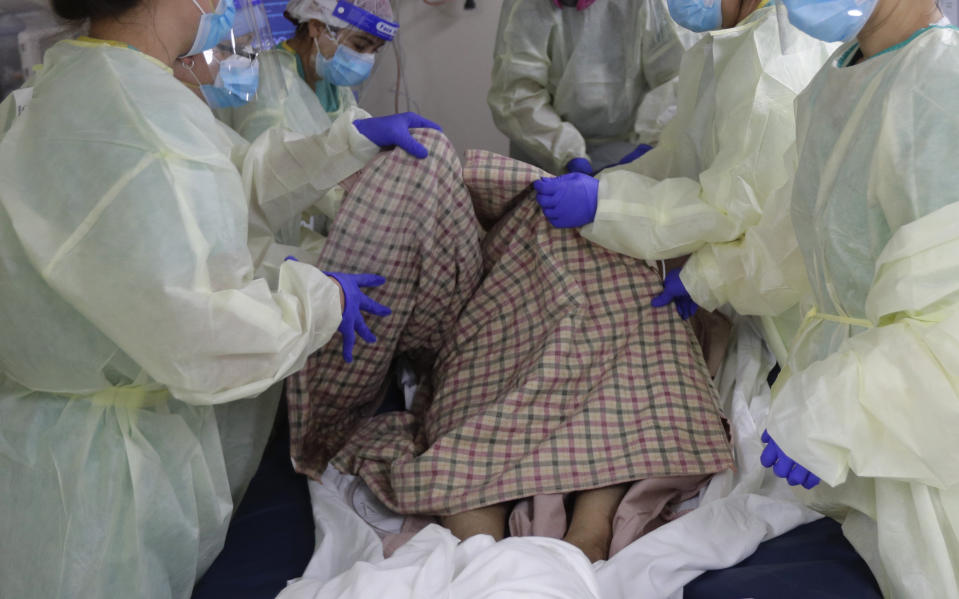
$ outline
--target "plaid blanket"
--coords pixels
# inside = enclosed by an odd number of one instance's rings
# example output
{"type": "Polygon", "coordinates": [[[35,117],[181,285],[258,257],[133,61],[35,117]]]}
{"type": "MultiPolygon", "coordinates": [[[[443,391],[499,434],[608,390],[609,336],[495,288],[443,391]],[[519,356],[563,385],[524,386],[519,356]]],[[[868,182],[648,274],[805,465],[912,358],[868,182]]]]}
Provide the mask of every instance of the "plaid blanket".
{"type": "Polygon", "coordinates": [[[391,361],[398,352],[410,352],[421,363],[431,367],[435,354],[456,322],[457,316],[481,280],[480,232],[462,176],[462,167],[454,148],[441,133],[423,128],[415,136],[429,149],[429,157],[420,161],[399,150],[381,153],[352,183],[335,218],[317,265],[325,271],[381,273],[388,281],[383,286],[366,291],[375,300],[390,307],[393,313],[386,318],[370,317],[365,320],[378,340],[372,345],[358,339],[352,364],[345,363],[341,355],[342,339],[338,334],[323,348],[309,358],[304,368],[287,379],[287,395],[291,435],[291,453],[298,470],[318,480],[328,462],[361,423],[367,419],[381,402],[391,361]]]}
{"type": "Polygon", "coordinates": [[[730,467],[733,461],[726,429],[703,357],[690,327],[680,319],[672,307],[652,308],[649,300],[662,288],[658,274],[641,262],[589,243],[572,230],[554,229],[543,217],[528,186],[545,173],[534,167],[486,152],[469,152],[463,173],[481,221],[492,222],[502,215],[483,240],[484,279],[440,349],[429,384],[412,412],[379,415],[365,423],[333,461],[339,469],[360,474],[384,503],[397,512],[444,515],[529,496],[594,488],[653,477],[712,474],[730,467]]]}

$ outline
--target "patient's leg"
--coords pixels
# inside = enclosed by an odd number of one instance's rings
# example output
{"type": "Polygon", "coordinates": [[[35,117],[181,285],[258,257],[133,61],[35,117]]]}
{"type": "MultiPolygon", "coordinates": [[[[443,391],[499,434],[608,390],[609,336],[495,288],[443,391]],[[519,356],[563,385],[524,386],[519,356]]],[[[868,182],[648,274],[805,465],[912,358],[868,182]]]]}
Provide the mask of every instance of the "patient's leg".
{"type": "Polygon", "coordinates": [[[320,255],[319,266],[328,271],[379,273],[387,279],[384,285],[364,291],[393,312],[387,317],[365,319],[378,342],[370,345],[360,340],[354,348],[354,362],[344,363],[339,335],[309,358],[305,367],[286,380],[292,454],[298,471],[319,480],[327,464],[360,425],[366,421],[382,400],[390,365],[397,352],[413,353],[427,366],[456,323],[458,314],[479,283],[481,264],[479,228],[468,191],[463,182],[460,162],[451,143],[437,131],[422,129],[414,134],[429,149],[430,157],[418,161],[400,150],[382,153],[364,169],[345,196],[320,255]]]}
{"type": "Polygon", "coordinates": [[[581,549],[592,562],[607,559],[612,538],[612,522],[618,506],[628,488],[628,483],[613,486],[579,492],[575,499],[571,523],[564,540],[581,549]]]}
{"type": "MultiPolygon", "coordinates": [[[[473,203],[491,208],[491,214],[504,205],[513,207],[483,237],[484,282],[460,311],[442,343],[430,377],[423,379],[435,392],[428,397],[420,392],[411,412],[384,414],[366,421],[336,458],[335,466],[360,475],[385,505],[402,514],[463,514],[473,509],[545,494],[562,494],[658,477],[706,476],[730,467],[733,457],[710,375],[690,328],[673,309],[653,308],[649,303],[663,288],[658,274],[640,261],[604,250],[572,231],[550,226],[528,187],[543,173],[507,158],[488,155],[475,161],[463,174],[473,203]],[[491,201],[479,202],[485,189],[491,201]]],[[[581,501],[577,521],[569,536],[582,546],[599,544],[589,521],[600,520],[599,532],[607,531],[622,490],[600,492],[607,510],[590,509],[590,493],[581,501]]],[[[450,523],[463,537],[474,530],[502,535],[499,520],[491,527],[462,530],[456,517],[450,523]]],[[[322,407],[339,399],[333,392],[314,405],[322,407]]],[[[569,530],[564,517],[558,536],[569,530]]],[[[367,352],[379,347],[380,343],[360,347],[367,352]]],[[[317,370],[321,382],[329,371],[317,370]]]]}
{"type": "Polygon", "coordinates": [[[488,534],[498,541],[504,538],[506,531],[508,504],[501,503],[447,516],[441,518],[442,524],[451,530],[452,534],[461,540],[465,540],[473,535],[488,534]]]}

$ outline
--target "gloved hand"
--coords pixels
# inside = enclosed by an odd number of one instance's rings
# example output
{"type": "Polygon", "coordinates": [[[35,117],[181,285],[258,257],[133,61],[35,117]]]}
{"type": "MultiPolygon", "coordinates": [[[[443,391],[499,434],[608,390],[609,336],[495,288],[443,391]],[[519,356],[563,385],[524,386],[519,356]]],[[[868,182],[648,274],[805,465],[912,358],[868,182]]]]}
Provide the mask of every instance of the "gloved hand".
{"type": "Polygon", "coordinates": [[[581,173],[570,173],[559,177],[538,179],[533,184],[537,194],[537,200],[550,223],[556,228],[569,228],[580,227],[593,222],[597,208],[599,180],[581,173]]]}
{"type": "Polygon", "coordinates": [[[567,173],[571,173],[575,172],[587,175],[593,175],[593,168],[588,158],[577,157],[572,159],[566,164],[565,169],[567,173]]]}
{"type": "Polygon", "coordinates": [[[409,131],[412,128],[430,128],[443,131],[439,125],[413,112],[407,112],[387,116],[359,119],[353,122],[354,125],[360,133],[382,148],[398,146],[414,157],[421,159],[428,155],[427,149],[412,137],[409,131]]]}
{"type": "Polygon", "coordinates": [[[639,144],[636,148],[624,156],[617,164],[618,165],[627,164],[639,158],[649,151],[653,149],[653,146],[646,144],[639,144]]]}
{"type": "Polygon", "coordinates": [[[653,307],[660,307],[668,305],[671,302],[675,302],[677,311],[683,320],[687,320],[698,310],[698,306],[692,299],[681,280],[680,275],[681,269],[677,268],[667,273],[663,282],[664,290],[650,302],[653,307]]]}
{"type": "Polygon", "coordinates": [[[775,475],[786,480],[791,486],[800,485],[807,489],[811,489],[820,483],[820,479],[786,455],[765,429],[760,440],[767,444],[762,453],[760,460],[764,467],[772,467],[775,475]]]}
{"type": "Polygon", "coordinates": [[[385,316],[391,313],[390,309],[372,300],[361,291],[359,287],[374,287],[382,285],[386,280],[381,276],[372,274],[358,274],[331,272],[323,273],[333,278],[339,283],[344,295],[344,305],[341,322],[338,328],[343,338],[343,357],[346,362],[352,362],[353,357],[352,352],[355,342],[355,334],[357,334],[369,343],[374,343],[376,338],[369,329],[366,324],[361,311],[378,316],[385,316]]]}

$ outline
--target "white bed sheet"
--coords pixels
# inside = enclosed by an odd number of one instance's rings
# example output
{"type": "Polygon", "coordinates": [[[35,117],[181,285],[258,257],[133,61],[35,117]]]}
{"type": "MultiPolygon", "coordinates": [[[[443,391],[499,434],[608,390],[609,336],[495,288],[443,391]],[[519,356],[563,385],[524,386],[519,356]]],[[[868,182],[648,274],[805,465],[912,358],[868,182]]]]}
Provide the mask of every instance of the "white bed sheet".
{"type": "Polygon", "coordinates": [[[322,484],[310,483],[316,529],[316,552],[302,577],[292,582],[277,599],[419,599],[434,598],[467,599],[519,598],[582,599],[681,599],[683,586],[704,571],[731,567],[752,553],[759,544],[821,516],[802,506],[791,488],[760,466],[761,434],[771,399],[765,376],[775,362],[750,319],[737,319],[731,351],[717,380],[727,416],[731,419],[736,452],[737,469],[715,477],[701,494],[698,508],[636,541],[608,561],[590,565],[581,551],[559,540],[534,537],[510,538],[495,544],[490,537],[475,537],[462,543],[437,524],[428,526],[385,560],[379,533],[398,533],[403,519],[384,508],[360,481],[331,469],[325,473],[322,484]]]}

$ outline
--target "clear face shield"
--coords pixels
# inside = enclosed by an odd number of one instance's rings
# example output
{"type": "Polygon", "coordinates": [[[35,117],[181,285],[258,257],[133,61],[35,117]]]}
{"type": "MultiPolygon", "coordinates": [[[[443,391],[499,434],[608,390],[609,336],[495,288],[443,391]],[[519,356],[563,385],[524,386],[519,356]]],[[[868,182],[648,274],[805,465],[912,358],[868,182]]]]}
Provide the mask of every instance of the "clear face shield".
{"type": "Polygon", "coordinates": [[[278,81],[269,81],[269,89],[274,90],[284,86],[281,74],[271,69],[261,69],[259,54],[274,47],[273,37],[262,0],[235,0],[236,14],[233,26],[213,48],[196,55],[184,57],[178,60],[175,66],[175,75],[203,98],[213,108],[225,108],[243,105],[257,98],[258,91],[264,86],[264,78],[274,78],[278,81]]]}
{"type": "Polygon", "coordinates": [[[324,36],[328,39],[323,44],[328,49],[332,47],[328,42],[335,44],[334,54],[328,57],[321,51],[320,43],[313,40],[317,45],[316,72],[319,76],[338,86],[354,87],[368,80],[376,65],[376,53],[389,42],[393,40],[398,31],[398,25],[362,8],[356,4],[340,1],[335,5],[332,18],[326,18],[324,36]]]}
{"type": "Polygon", "coordinates": [[[386,46],[386,40],[352,26],[342,27],[331,26],[327,25],[325,29],[327,37],[339,46],[345,46],[357,53],[374,55],[386,46]]]}

